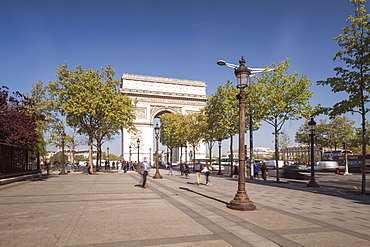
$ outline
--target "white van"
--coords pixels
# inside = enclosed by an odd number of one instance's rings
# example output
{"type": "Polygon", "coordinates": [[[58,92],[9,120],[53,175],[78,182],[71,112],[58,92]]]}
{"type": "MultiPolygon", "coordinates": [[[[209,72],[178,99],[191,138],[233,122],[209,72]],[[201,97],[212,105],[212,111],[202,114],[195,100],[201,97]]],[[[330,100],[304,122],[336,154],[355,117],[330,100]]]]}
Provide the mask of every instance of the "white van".
{"type": "Polygon", "coordinates": [[[326,171],[334,171],[338,168],[339,168],[338,162],[336,161],[321,161],[316,163],[315,164],[315,170],[326,171]]]}
{"type": "MultiPolygon", "coordinates": [[[[263,161],[266,163],[267,169],[276,169],[276,161],[274,160],[272,161],[263,161]]],[[[279,169],[283,168],[284,164],[284,161],[283,160],[279,160],[278,163],[278,165],[279,169]]]]}

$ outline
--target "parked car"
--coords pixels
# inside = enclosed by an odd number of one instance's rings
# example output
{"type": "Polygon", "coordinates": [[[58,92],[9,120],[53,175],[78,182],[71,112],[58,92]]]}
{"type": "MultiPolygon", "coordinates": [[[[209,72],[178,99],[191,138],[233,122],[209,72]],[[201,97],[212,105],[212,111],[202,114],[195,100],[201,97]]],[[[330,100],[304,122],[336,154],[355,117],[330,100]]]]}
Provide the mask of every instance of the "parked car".
{"type": "Polygon", "coordinates": [[[292,164],[294,165],[287,166],[282,169],[282,177],[286,178],[299,179],[306,180],[310,179],[311,174],[310,173],[310,168],[300,164],[292,164]]]}

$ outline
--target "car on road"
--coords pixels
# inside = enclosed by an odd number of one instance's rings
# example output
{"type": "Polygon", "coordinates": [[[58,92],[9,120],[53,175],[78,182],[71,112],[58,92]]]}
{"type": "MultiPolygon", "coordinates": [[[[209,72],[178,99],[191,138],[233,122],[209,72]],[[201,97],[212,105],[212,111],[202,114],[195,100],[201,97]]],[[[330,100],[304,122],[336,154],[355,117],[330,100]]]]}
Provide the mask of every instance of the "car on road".
{"type": "MultiPolygon", "coordinates": [[[[276,169],[276,161],[274,160],[270,160],[272,161],[264,161],[264,163],[266,163],[268,169],[276,169]]],[[[278,164],[279,169],[283,168],[284,166],[284,161],[280,160],[279,159],[278,164]]]]}
{"type": "Polygon", "coordinates": [[[210,165],[212,166],[211,167],[213,171],[218,171],[219,169],[224,170],[225,169],[223,165],[222,164],[219,168],[219,164],[215,163],[214,163],[210,165]]]}
{"type": "Polygon", "coordinates": [[[310,179],[310,168],[300,164],[292,164],[294,165],[287,166],[282,169],[282,177],[287,178],[303,180],[307,180],[310,179]]]}
{"type": "Polygon", "coordinates": [[[334,171],[338,168],[339,170],[340,166],[339,168],[338,162],[334,161],[320,161],[315,163],[315,170],[322,171],[334,171]]]}

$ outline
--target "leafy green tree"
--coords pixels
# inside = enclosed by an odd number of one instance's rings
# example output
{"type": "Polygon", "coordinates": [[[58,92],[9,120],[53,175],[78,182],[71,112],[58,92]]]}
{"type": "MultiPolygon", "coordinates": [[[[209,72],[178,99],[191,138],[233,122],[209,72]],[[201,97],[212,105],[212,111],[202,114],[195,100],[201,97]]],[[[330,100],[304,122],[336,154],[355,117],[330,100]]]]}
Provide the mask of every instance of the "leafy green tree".
{"type": "Polygon", "coordinates": [[[89,159],[91,166],[91,172],[94,173],[92,158],[93,139],[100,133],[116,134],[123,128],[127,129],[132,128],[134,116],[133,112],[134,106],[130,98],[125,95],[116,93],[116,87],[120,84],[119,80],[113,78],[115,72],[113,68],[109,65],[98,70],[86,69],[85,71],[80,65],[71,70],[67,69],[67,64],[61,64],[57,70],[57,75],[58,81],[49,83],[48,89],[52,99],[54,109],[66,118],[67,125],[76,130],[78,134],[88,135],[89,159]]]}
{"type": "MultiPolygon", "coordinates": [[[[305,123],[300,126],[297,130],[295,134],[295,142],[301,144],[306,144],[310,143],[310,139],[309,134],[310,134],[307,125],[308,127],[308,122],[306,119],[305,123]]],[[[317,140],[316,143],[318,144],[317,140]]],[[[316,125],[319,126],[319,124],[316,125]]]]}
{"type": "Polygon", "coordinates": [[[50,106],[48,103],[48,97],[46,88],[43,86],[43,82],[39,81],[32,85],[31,96],[29,96],[35,103],[36,111],[45,116],[45,121],[37,121],[37,131],[39,132],[40,140],[37,146],[37,153],[42,157],[44,157],[43,160],[46,161],[47,150],[46,148],[48,140],[45,138],[50,130],[52,125],[54,122],[55,115],[54,115],[50,106]]]}
{"type": "MultiPolygon", "coordinates": [[[[346,116],[340,117],[341,116],[337,116],[333,118],[331,118],[329,123],[325,126],[327,128],[323,128],[322,135],[318,135],[318,138],[321,143],[327,147],[336,150],[343,147],[343,142],[349,142],[352,138],[353,140],[354,130],[354,124],[355,122],[351,120],[347,117],[346,116]]],[[[321,125],[318,130],[320,131],[321,125]]]]}
{"type": "Polygon", "coordinates": [[[76,152],[76,147],[84,143],[82,138],[78,136],[77,132],[75,130],[68,135],[66,135],[66,139],[65,141],[67,148],[68,146],[72,154],[71,155],[72,160],[71,161],[73,168],[76,161],[75,150],[76,152]]]}
{"type": "MultiPolygon", "coordinates": [[[[209,154],[210,158],[212,156],[211,151],[214,144],[218,139],[224,140],[230,137],[230,145],[231,157],[233,157],[233,138],[239,131],[239,102],[237,95],[241,92],[235,87],[232,84],[229,80],[228,82],[217,87],[217,92],[208,97],[206,105],[203,110],[206,117],[207,125],[207,131],[205,136],[205,140],[208,144],[210,153],[209,154]]],[[[252,115],[253,123],[252,131],[258,129],[260,120],[258,113],[258,101],[253,93],[248,93],[247,101],[246,113],[247,117],[252,115]]],[[[246,126],[245,130],[247,131],[251,128],[249,124],[251,121],[245,121],[246,126]]]]}
{"type": "MultiPolygon", "coordinates": [[[[362,151],[362,144],[361,146],[362,140],[362,128],[355,128],[353,137],[348,143],[348,149],[355,153],[361,153],[362,151]]],[[[370,150],[370,136],[366,136],[365,141],[366,139],[366,150],[370,150]]],[[[366,132],[369,132],[370,130],[370,122],[368,121],[366,121],[366,132]]]]}
{"type": "MultiPolygon", "coordinates": [[[[62,152],[58,152],[53,156],[51,158],[51,163],[54,164],[58,164],[56,163],[62,164],[63,157],[62,152]]],[[[64,155],[64,159],[66,163],[68,159],[68,156],[65,154],[64,155]]]]}
{"type": "Polygon", "coordinates": [[[179,148],[185,145],[186,143],[186,139],[188,127],[189,126],[185,124],[185,116],[181,114],[170,113],[166,113],[161,115],[161,126],[160,137],[161,143],[169,148],[170,150],[171,156],[170,154],[170,159],[172,162],[172,149],[175,148],[179,148]]]}
{"type": "Polygon", "coordinates": [[[111,154],[110,152],[109,156],[109,160],[112,161],[118,161],[122,159],[118,156],[114,154],[111,154]]]}
{"type": "Polygon", "coordinates": [[[196,151],[196,149],[200,142],[205,139],[205,134],[207,131],[207,124],[205,115],[202,113],[191,113],[193,114],[186,115],[186,120],[189,127],[189,131],[186,139],[188,143],[192,146],[193,150],[193,159],[195,159],[196,151]]]}
{"type": "MultiPolygon", "coordinates": [[[[208,145],[209,149],[209,157],[212,157],[212,148],[215,142],[220,139],[224,140],[230,137],[231,138],[238,133],[239,120],[238,115],[239,114],[238,107],[238,101],[236,97],[239,91],[235,86],[234,88],[229,80],[228,82],[222,85],[217,87],[217,91],[213,94],[207,99],[206,105],[203,110],[206,117],[207,125],[207,131],[205,134],[205,141],[208,145]]],[[[232,140],[230,143],[230,150],[233,151],[232,140]]]]}
{"type": "Polygon", "coordinates": [[[75,162],[86,161],[87,161],[89,160],[82,155],[76,155],[75,158],[75,162]]]}
{"type": "MultiPolygon", "coordinates": [[[[324,148],[333,149],[335,150],[343,148],[343,142],[350,142],[354,137],[354,121],[350,120],[348,117],[344,116],[342,117],[338,116],[331,119],[320,119],[318,124],[316,125],[315,134],[315,144],[319,145],[324,148]]],[[[309,144],[310,140],[308,126],[308,120],[297,130],[295,137],[295,141],[302,144],[309,144]]]]}
{"type": "Polygon", "coordinates": [[[286,131],[283,131],[280,136],[279,145],[280,143],[281,150],[283,154],[283,160],[286,161],[288,160],[287,154],[287,150],[288,146],[292,145],[291,144],[291,141],[289,136],[286,131]]]}
{"type": "MultiPolygon", "coordinates": [[[[275,135],[275,156],[276,164],[279,158],[278,136],[284,124],[288,120],[296,120],[304,117],[308,117],[313,108],[309,105],[309,99],[314,94],[308,90],[311,85],[310,80],[304,75],[299,76],[298,72],[294,72],[289,75],[287,71],[289,67],[289,61],[287,60],[279,63],[272,63],[271,67],[273,71],[264,72],[260,74],[261,76],[255,79],[256,82],[251,89],[260,100],[259,109],[261,116],[265,122],[273,126],[275,135]]],[[[277,169],[277,182],[279,182],[279,169],[277,169]]]]}
{"type": "Polygon", "coordinates": [[[343,34],[339,34],[339,36],[334,38],[342,49],[334,55],[334,60],[342,61],[344,65],[335,68],[336,73],[336,77],[329,78],[323,81],[318,81],[317,85],[329,85],[334,93],[341,92],[346,92],[349,96],[348,98],[336,103],[332,108],[326,110],[332,116],[340,115],[347,112],[356,112],[360,114],[362,119],[362,152],[363,156],[362,165],[362,194],[366,194],[366,173],[365,169],[366,163],[366,115],[369,110],[366,105],[370,100],[370,51],[369,47],[370,43],[370,28],[369,19],[370,15],[366,11],[365,6],[366,0],[351,0],[353,6],[355,7],[354,16],[350,15],[347,19],[348,26],[343,28],[343,34]]]}

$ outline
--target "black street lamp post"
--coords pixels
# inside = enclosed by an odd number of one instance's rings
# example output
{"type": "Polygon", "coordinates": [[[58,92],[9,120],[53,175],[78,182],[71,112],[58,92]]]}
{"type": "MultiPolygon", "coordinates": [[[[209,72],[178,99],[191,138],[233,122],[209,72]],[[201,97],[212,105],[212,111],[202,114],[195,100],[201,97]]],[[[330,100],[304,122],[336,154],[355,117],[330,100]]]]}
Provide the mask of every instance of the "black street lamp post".
{"type": "Polygon", "coordinates": [[[109,156],[109,147],[107,147],[107,156],[106,160],[107,168],[110,169],[109,156]]]}
{"type": "Polygon", "coordinates": [[[308,122],[309,128],[310,134],[309,134],[311,138],[311,144],[310,142],[311,148],[311,176],[310,181],[307,185],[307,187],[313,187],[318,188],[320,187],[317,183],[315,179],[315,171],[314,166],[315,168],[314,153],[314,142],[315,130],[316,122],[315,122],[313,117],[311,117],[311,119],[309,123],[308,122]]]}
{"type": "Polygon", "coordinates": [[[187,154],[188,156],[187,151],[187,145],[185,143],[185,162],[187,162],[187,154]]]}
{"type": "Polygon", "coordinates": [[[64,151],[65,139],[66,135],[64,131],[61,133],[62,141],[62,160],[61,173],[60,171],[59,175],[66,175],[67,173],[65,171],[65,149],[64,151]]]}
{"type": "Polygon", "coordinates": [[[222,140],[220,139],[218,139],[219,154],[219,170],[217,174],[218,175],[223,175],[221,171],[221,148],[222,140]]]}
{"type": "Polygon", "coordinates": [[[156,144],[156,162],[155,160],[156,168],[156,172],[154,176],[153,175],[153,179],[160,179],[164,178],[160,175],[159,170],[159,166],[158,161],[159,157],[158,152],[158,143],[160,128],[157,123],[155,127],[154,128],[155,132],[156,144]]]}
{"type": "Polygon", "coordinates": [[[129,162],[131,162],[132,150],[131,144],[129,147],[129,162]]]}
{"type": "MultiPolygon", "coordinates": [[[[244,150],[245,140],[245,103],[246,95],[244,89],[248,84],[249,78],[252,72],[252,70],[245,65],[246,62],[243,56],[239,62],[239,66],[233,68],[235,72],[237,82],[237,86],[240,90],[240,93],[236,96],[239,100],[239,158],[238,181],[238,189],[236,194],[234,198],[227,206],[229,208],[234,210],[247,211],[251,211],[256,209],[256,207],[252,201],[249,198],[246,192],[245,183],[245,154],[244,150]]],[[[217,64],[222,66],[223,65],[229,66],[225,61],[218,61],[217,64]]]]}
{"type": "Polygon", "coordinates": [[[137,146],[138,154],[137,158],[138,160],[137,159],[138,165],[140,161],[139,156],[140,143],[140,139],[138,137],[137,142],[137,146]]]}

